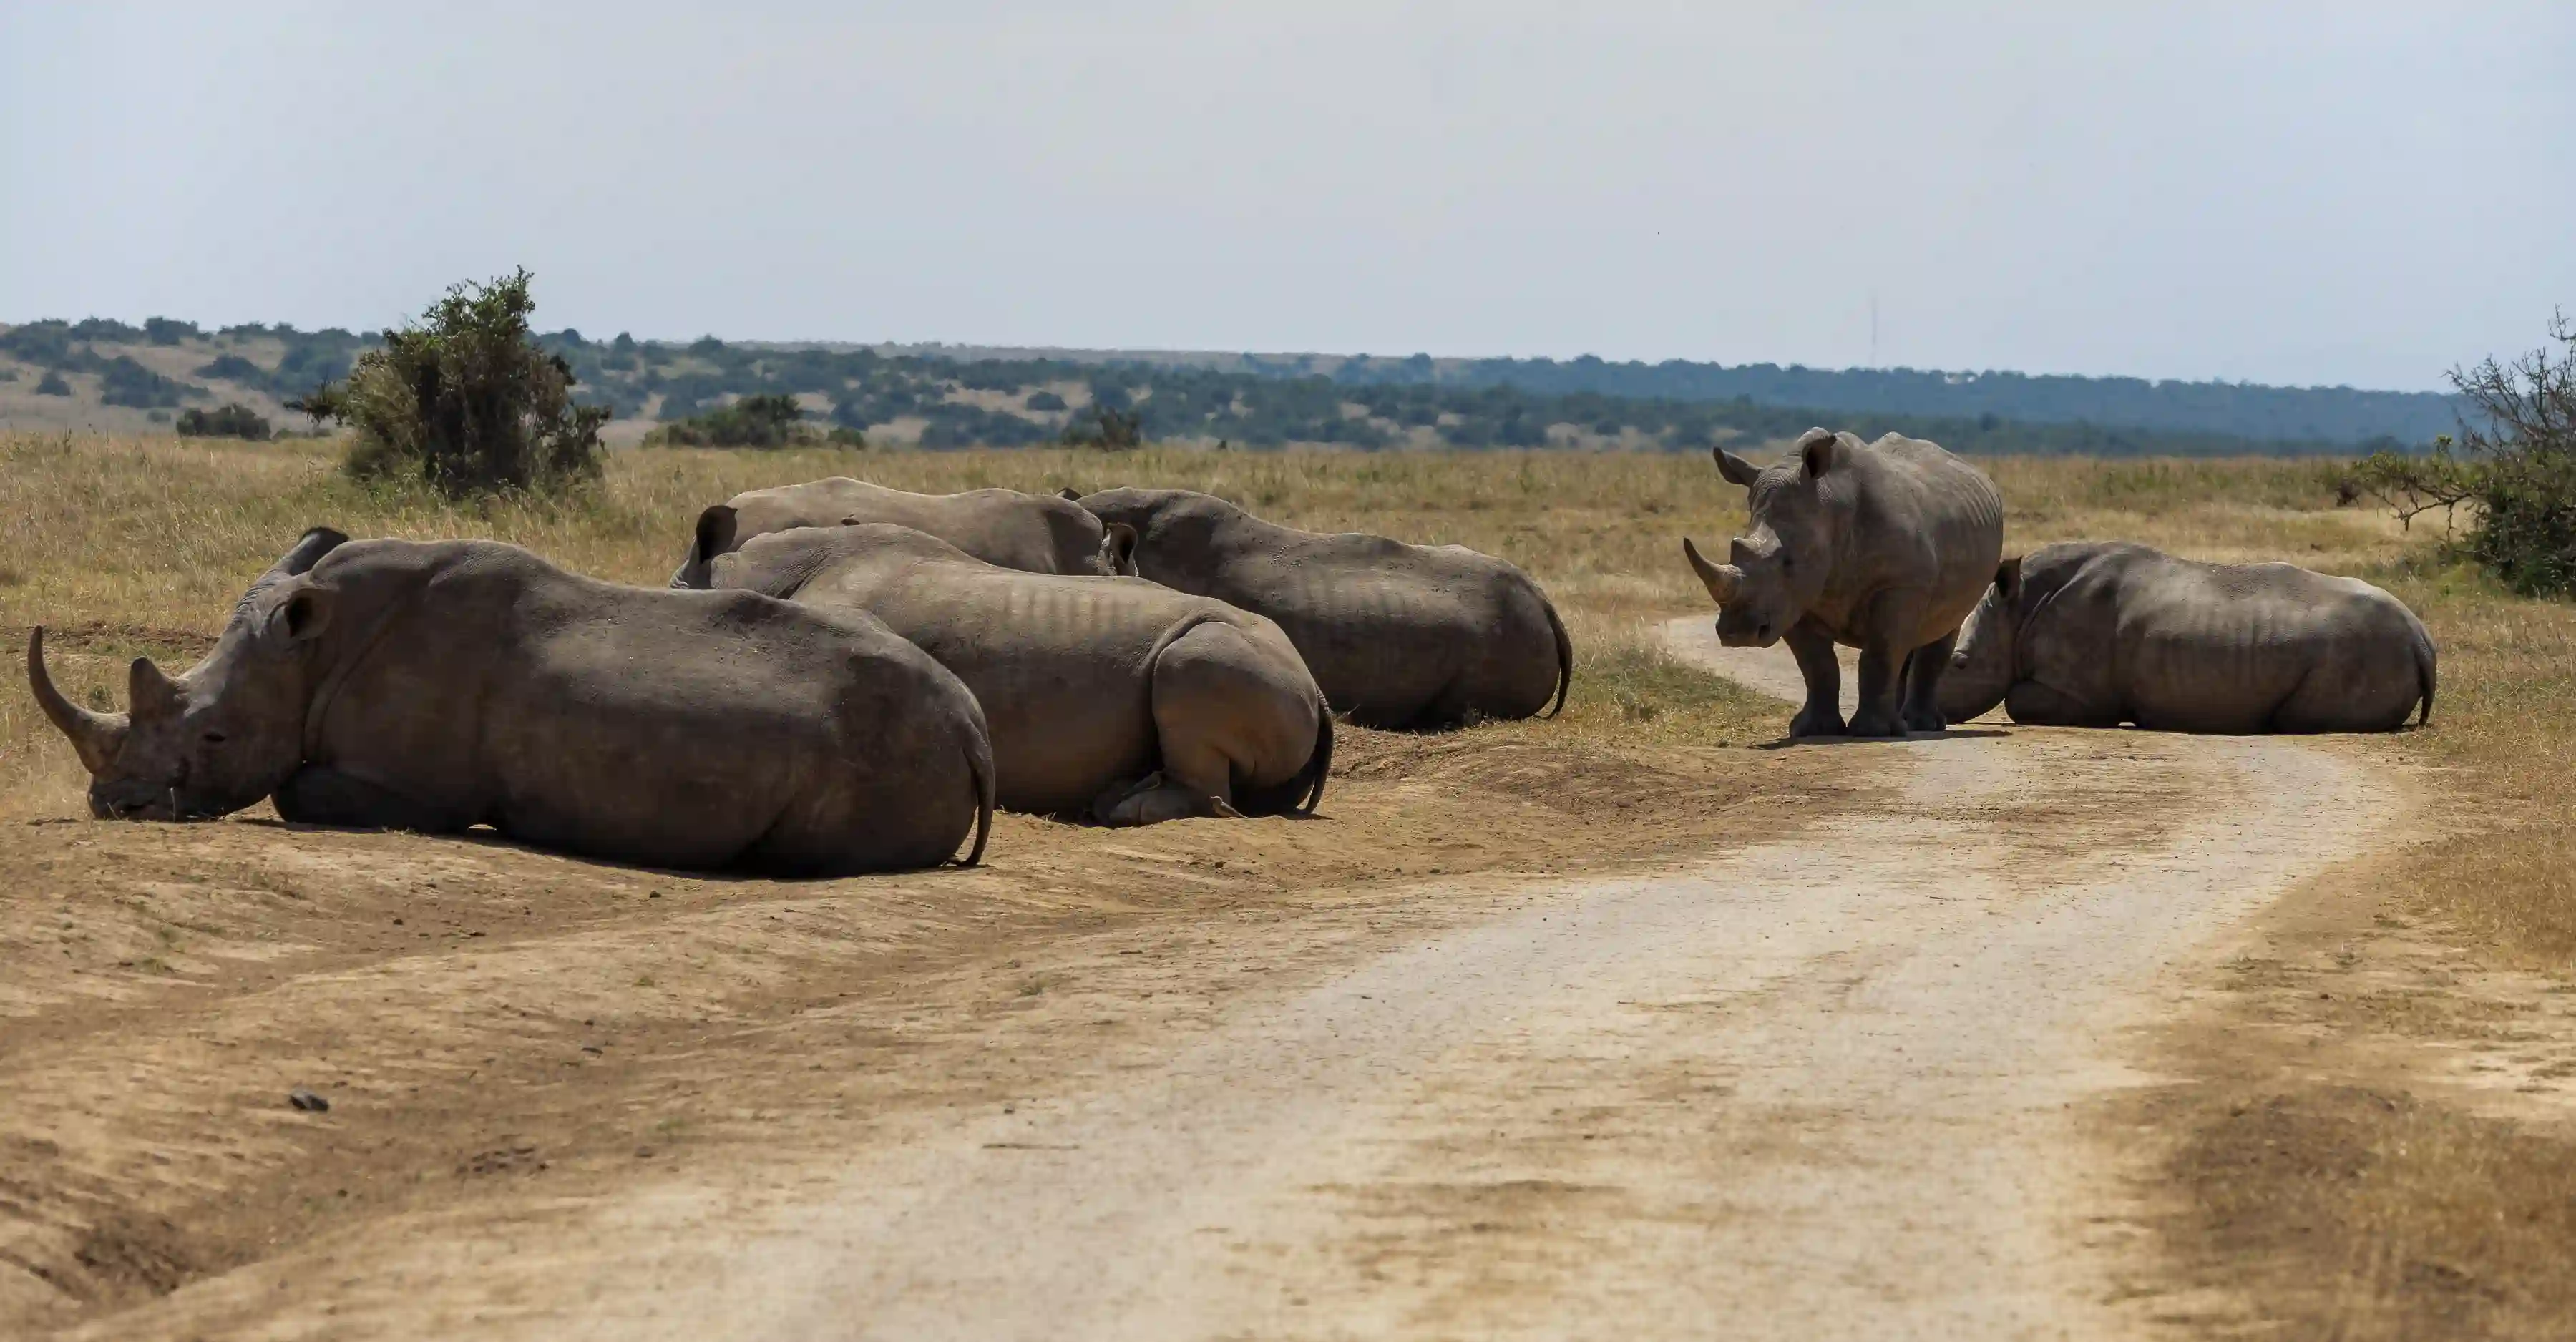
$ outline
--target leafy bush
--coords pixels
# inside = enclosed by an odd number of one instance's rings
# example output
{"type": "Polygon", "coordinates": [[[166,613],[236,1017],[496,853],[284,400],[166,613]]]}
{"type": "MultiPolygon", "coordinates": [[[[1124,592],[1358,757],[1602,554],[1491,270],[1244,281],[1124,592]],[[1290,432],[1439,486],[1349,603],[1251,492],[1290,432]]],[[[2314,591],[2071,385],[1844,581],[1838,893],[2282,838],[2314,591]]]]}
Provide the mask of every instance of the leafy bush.
{"type": "Polygon", "coordinates": [[[146,319],[143,330],[145,338],[149,343],[158,346],[178,345],[188,338],[199,337],[202,333],[196,323],[160,317],[151,317],[146,319]]]}
{"type": "Polygon", "coordinates": [[[664,424],[647,434],[646,442],[657,445],[770,448],[809,444],[825,440],[820,432],[803,421],[803,410],[794,396],[785,394],[755,394],[703,415],[664,424]]]}
{"type": "Polygon", "coordinates": [[[2458,549],[2514,590],[2529,595],[2576,595],[2576,326],[2562,314],[2552,322],[2550,337],[2558,349],[2545,346],[2504,365],[2491,358],[2472,369],[2451,373],[2452,385],[2476,413],[2464,420],[2456,446],[2446,435],[2429,456],[2408,456],[2384,449],[2357,463],[2345,479],[2345,494],[2376,498],[2406,521],[2437,508],[2450,515],[2469,504],[2474,518],[2458,549]]]}
{"type": "Polygon", "coordinates": [[[361,479],[415,477],[450,495],[510,489],[550,490],[596,476],[600,469],[599,428],[609,412],[572,403],[573,375],[563,357],[540,350],[531,337],[529,273],[522,269],[486,284],[459,283],[426,310],[419,324],[386,333],[384,346],[360,354],[344,385],[327,384],[295,407],[312,414],[316,405],[356,430],[347,468],[361,479]]]}
{"type": "Polygon", "coordinates": [[[67,324],[59,321],[29,322],[0,333],[0,351],[41,367],[65,367],[74,357],[73,343],[67,324]]]}
{"type": "Polygon", "coordinates": [[[1087,447],[1099,450],[1130,450],[1142,446],[1142,411],[1122,411],[1103,405],[1094,405],[1087,415],[1078,418],[1066,427],[1062,439],[1068,446],[1087,447]]]}
{"type": "Polygon", "coordinates": [[[1063,397],[1054,391],[1042,389],[1028,395],[1024,402],[1025,408],[1039,412],[1052,412],[1065,410],[1068,404],[1063,397]]]}
{"type": "Polygon", "coordinates": [[[33,388],[34,395],[68,397],[72,395],[71,387],[58,371],[48,370],[33,388]]]}
{"type": "Polygon", "coordinates": [[[150,370],[129,356],[121,355],[102,362],[98,368],[102,378],[102,400],[105,405],[138,408],[176,407],[182,400],[203,397],[203,390],[193,385],[172,380],[150,370]]]}
{"type": "Polygon", "coordinates": [[[272,434],[272,427],[269,421],[241,403],[229,402],[210,412],[194,408],[183,411],[176,420],[176,432],[183,437],[226,437],[257,441],[268,440],[272,434]]]}
{"type": "Polygon", "coordinates": [[[219,356],[196,368],[193,375],[199,378],[226,381],[253,387],[268,387],[271,382],[270,371],[241,355],[228,353],[219,356]]]}

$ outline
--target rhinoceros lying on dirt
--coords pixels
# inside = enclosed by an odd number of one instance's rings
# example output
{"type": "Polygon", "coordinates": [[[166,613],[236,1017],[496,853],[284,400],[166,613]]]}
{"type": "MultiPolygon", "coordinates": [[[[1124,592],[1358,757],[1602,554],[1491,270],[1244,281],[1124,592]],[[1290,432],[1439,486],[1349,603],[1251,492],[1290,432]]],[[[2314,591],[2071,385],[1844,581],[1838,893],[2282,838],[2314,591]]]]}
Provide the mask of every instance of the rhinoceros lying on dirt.
{"type": "Polygon", "coordinates": [[[676,587],[704,587],[707,563],[759,535],[793,528],[888,522],[933,535],[990,564],[1032,573],[1102,575],[1135,574],[1128,552],[1134,537],[1108,530],[1093,514],[1062,498],[991,487],[948,495],[911,494],[843,477],[744,492],[702,513],[690,549],[669,585],[676,587]]]}
{"type": "Polygon", "coordinates": [[[2219,565],[2185,560],[2127,542],[2050,545],[1999,566],[1994,583],[1969,619],[1941,691],[1945,713],[1956,721],[1982,715],[2001,701],[2015,722],[2043,725],[2117,726],[2209,733],[2394,731],[2418,708],[2428,721],[2436,688],[2436,652],[2427,630],[2405,605],[2377,586],[2281,564],[2219,565]]]}
{"type": "Polygon", "coordinates": [[[1733,540],[1729,564],[1711,564],[1686,537],[1685,556],[1721,609],[1716,631],[1726,646],[1768,646],[1785,637],[1801,670],[1809,699],[1791,723],[1791,736],[1886,736],[1945,727],[1936,689],[1950,661],[1955,633],[1994,574],[2002,543],[2002,500],[1987,477],[1934,444],[1890,434],[1873,443],[1818,428],[1807,431],[1782,463],[1762,469],[1721,448],[1712,450],[1724,479],[1748,488],[1752,534],[1733,540]],[[1847,727],[1840,714],[1836,643],[1860,648],[1858,706],[1847,727]]]}
{"type": "Polygon", "coordinates": [[[1438,728],[1475,718],[1518,719],[1561,708],[1572,670],[1571,642],[1546,594],[1526,573],[1504,561],[1457,546],[1420,547],[1365,533],[1318,534],[1271,524],[1215,496],[1183,490],[1118,488],[1082,496],[1079,503],[1110,526],[1133,528],[1137,573],[1179,591],[1208,596],[1266,617],[1285,630],[1335,708],[1363,725],[1385,728],[1438,728]]]}
{"type": "Polygon", "coordinates": [[[988,835],[995,774],[981,710],[958,678],[869,617],[810,609],[746,593],[673,592],[617,586],[564,573],[519,548],[488,542],[364,541],[316,529],[246,592],[212,652],[174,681],[145,658],[131,664],[131,714],[99,714],[70,703],[49,681],[39,629],[30,639],[27,668],[37,699],[92,773],[91,809],[102,818],[188,819],[221,816],[271,795],[288,821],[453,833],[481,823],[530,844],[647,865],[821,875],[938,864],[972,831],[974,864],[988,835]]]}
{"type": "Polygon", "coordinates": [[[1105,824],[1140,824],[1198,814],[1311,812],[1322,794],[1333,748],[1332,718],[1298,653],[1275,624],[1223,604],[1137,579],[1032,575],[989,565],[936,538],[902,527],[874,524],[784,531],[761,537],[715,562],[710,582],[829,608],[868,611],[955,672],[978,695],[990,724],[1002,806],[1052,815],[1086,810],[1105,824]]]}

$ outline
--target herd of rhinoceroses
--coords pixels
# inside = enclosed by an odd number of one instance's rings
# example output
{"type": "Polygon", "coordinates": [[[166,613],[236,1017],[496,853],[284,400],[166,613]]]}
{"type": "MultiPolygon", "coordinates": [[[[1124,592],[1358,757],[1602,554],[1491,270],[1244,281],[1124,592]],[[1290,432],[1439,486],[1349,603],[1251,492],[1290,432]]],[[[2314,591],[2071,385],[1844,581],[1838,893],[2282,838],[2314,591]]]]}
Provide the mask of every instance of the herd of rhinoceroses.
{"type": "MultiPolygon", "coordinates": [[[[444,833],[482,825],[537,846],[646,865],[817,876],[981,860],[995,806],[1127,826],[1184,817],[1313,813],[1330,775],[1336,713],[1368,727],[1411,730],[1553,713],[1564,704],[1574,658],[1563,624],[1540,586],[1511,563],[1462,548],[1283,528],[1206,493],[1137,487],[1049,497],[993,488],[937,497],[837,479],[746,492],[704,510],[667,590],[604,583],[496,541],[409,542],[311,530],[243,595],[211,653],[175,680],[138,657],[122,715],[83,709],[55,689],[34,629],[27,666],[36,699],[91,773],[90,806],[101,818],[210,819],[270,798],[289,822],[444,833]]],[[[1812,431],[1768,469],[1717,449],[1723,478],[1748,490],[1752,526],[1721,566],[1684,541],[1729,645],[1789,643],[1808,687],[1792,736],[1933,732],[2004,706],[2016,722],[2222,732],[2393,730],[2434,699],[2434,647],[2419,620],[2382,589],[2281,564],[2210,566],[2119,543],[2057,544],[2004,560],[2002,498],[1983,474],[1929,442],[1812,431]],[[1839,708],[1837,644],[1860,649],[1858,708],[1847,723],[1839,708]]]]}

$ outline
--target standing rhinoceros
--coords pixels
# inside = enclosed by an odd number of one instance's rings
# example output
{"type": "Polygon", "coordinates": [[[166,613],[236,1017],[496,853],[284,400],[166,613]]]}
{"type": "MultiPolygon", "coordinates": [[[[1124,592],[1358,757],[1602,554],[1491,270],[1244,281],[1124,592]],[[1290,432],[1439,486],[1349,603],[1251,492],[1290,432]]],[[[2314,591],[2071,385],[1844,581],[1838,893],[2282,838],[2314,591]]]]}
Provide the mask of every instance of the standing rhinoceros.
{"type": "Polygon", "coordinates": [[[1748,489],[1752,534],[1733,540],[1729,564],[1711,564],[1686,537],[1685,556],[1721,609],[1716,631],[1726,646],[1766,646],[1786,638],[1802,672],[1809,700],[1791,722],[1791,736],[1885,736],[1944,728],[1936,687],[1950,660],[1954,635],[1994,573],[2003,542],[2001,497],[1984,475],[1932,443],[1889,434],[1872,444],[1814,427],[1781,463],[1762,469],[1721,448],[1712,449],[1723,478],[1748,489]],[[1847,727],[1840,714],[1836,643],[1860,648],[1858,707],[1847,727]]]}
{"type": "Polygon", "coordinates": [[[862,614],[820,611],[743,592],[677,592],[617,586],[564,573],[519,548],[490,542],[363,541],[315,529],[247,591],[209,656],[174,680],[140,657],[130,667],[131,714],[91,713],[57,693],[44,667],[41,628],[30,639],[27,668],[37,699],[91,772],[90,806],[100,818],[215,818],[271,796],[287,821],[439,833],[483,824],[530,844],[645,865],[821,875],[932,865],[947,859],[971,831],[978,861],[989,829],[995,774],[981,710],[965,686],[925,654],[862,614]]]}
{"type": "Polygon", "coordinates": [[[843,477],[748,491],[702,512],[690,547],[670,586],[703,587],[708,563],[759,535],[786,529],[856,523],[891,523],[936,536],[978,558],[1005,568],[1034,573],[1100,575],[1132,574],[1136,571],[1127,554],[1133,535],[1112,532],[1088,511],[1059,497],[992,488],[942,495],[913,494],[843,477]]]}
{"type": "Polygon", "coordinates": [[[1536,582],[1510,563],[1460,547],[1412,545],[1365,533],[1317,534],[1268,523],[1213,495],[1173,489],[1118,488],[1084,495],[1080,504],[1110,526],[1133,529],[1138,574],[1177,590],[1212,597],[1271,619],[1286,631],[1335,708],[1367,727],[1442,728],[1473,718],[1518,719],[1561,708],[1572,669],[1572,648],[1556,611],[1536,582]]]}
{"type": "Polygon", "coordinates": [[[1942,692],[1945,713],[1957,721],[1981,715],[2002,701],[2015,722],[2039,725],[2116,726],[2228,734],[2395,730],[2418,708],[2428,721],[2436,689],[2436,653],[2428,631],[2403,603],[2374,585],[2282,564],[2220,565],[2183,560],[2134,543],[2070,543],[2047,546],[1999,566],[1992,585],[1964,628],[1942,692]]]}
{"type": "Polygon", "coordinates": [[[1086,811],[1108,824],[1140,824],[1187,816],[1312,811],[1323,791],[1332,751],[1332,717],[1298,653],[1275,624],[1212,599],[1183,594],[1141,579],[1026,574],[987,564],[936,538],[899,526],[873,524],[772,532],[715,561],[709,581],[821,607],[869,612],[956,673],[981,700],[991,732],[1002,806],[1050,815],[1086,811]]]}

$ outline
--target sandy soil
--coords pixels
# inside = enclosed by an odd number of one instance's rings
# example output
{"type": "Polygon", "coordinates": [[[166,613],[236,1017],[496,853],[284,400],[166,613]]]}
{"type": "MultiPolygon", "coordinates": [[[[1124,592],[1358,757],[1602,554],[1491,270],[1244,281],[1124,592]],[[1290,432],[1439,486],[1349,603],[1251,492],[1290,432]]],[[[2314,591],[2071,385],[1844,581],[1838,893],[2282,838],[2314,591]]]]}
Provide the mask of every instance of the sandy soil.
{"type": "MultiPolygon", "coordinates": [[[[1343,870],[1258,831],[1199,822],[1150,839],[1077,835],[1126,858],[1124,886],[1028,834],[1015,888],[1060,894],[965,914],[936,880],[745,901],[692,882],[651,922],[570,916],[519,943],[293,974],[134,1040],[156,1069],[118,1075],[86,1030],[22,1003],[0,1136],[0,1199],[32,1179],[27,1133],[78,1133],[102,1183],[137,1165],[215,1189],[228,1162],[307,1159],[322,1176],[263,1184],[297,1203],[221,1242],[131,1213],[0,1242],[0,1263],[33,1264],[20,1289],[86,1273],[82,1308],[53,1317],[93,1337],[1249,1337],[1444,1336],[2116,1337],[2152,1327],[2124,1154],[2083,1120],[2093,1100],[2139,1082],[2137,1029],[2173,1015],[2229,929],[2316,868],[2387,834],[2398,799],[2348,759],[2293,742],[2035,731],[1989,722],[1935,740],[1782,748],[1698,777],[1529,757],[1477,766],[1536,777],[1512,797],[1630,789],[1632,811],[1688,787],[1706,823],[1663,822],[1640,844],[1632,813],[1518,802],[1479,825],[1427,808],[1480,782],[1442,769],[1439,743],[1382,743],[1358,755],[1353,801],[1386,833],[1437,820],[1413,871],[1343,870]],[[180,1111],[192,1092],[162,1074],[180,1064],[270,1096],[295,1076],[331,1077],[333,1055],[361,1057],[329,1117],[241,1104],[222,1133],[180,1111]],[[224,1050],[296,1018],[299,1002],[336,1004],[303,1064],[228,1077],[224,1050]],[[1590,832],[1623,835],[1629,874],[1564,878],[1590,832]],[[938,951],[954,922],[981,922],[979,953],[938,951]],[[1246,885],[1228,861],[1302,872],[1246,885]],[[619,1076],[620,1054],[689,1060],[619,1076]],[[342,1145],[291,1134],[346,1123],[342,1145]]],[[[1718,650],[1695,619],[1671,631],[1677,647],[1759,687],[1795,686],[1785,654],[1718,650]]],[[[419,895],[418,841],[351,835],[313,855],[358,879],[382,859],[419,895]]],[[[552,874],[601,903],[644,897],[568,862],[552,874]]],[[[517,905],[470,893],[451,921],[499,924],[517,905]]],[[[453,889],[497,851],[449,845],[453,889]]]]}

